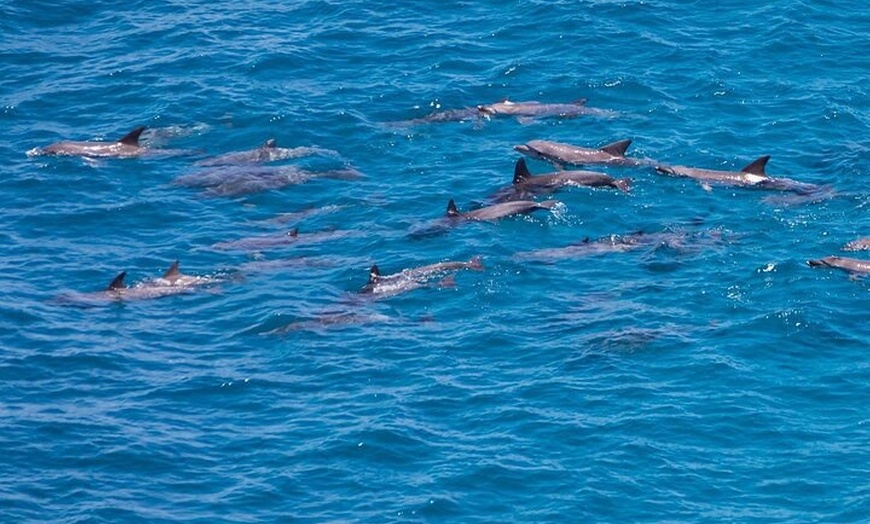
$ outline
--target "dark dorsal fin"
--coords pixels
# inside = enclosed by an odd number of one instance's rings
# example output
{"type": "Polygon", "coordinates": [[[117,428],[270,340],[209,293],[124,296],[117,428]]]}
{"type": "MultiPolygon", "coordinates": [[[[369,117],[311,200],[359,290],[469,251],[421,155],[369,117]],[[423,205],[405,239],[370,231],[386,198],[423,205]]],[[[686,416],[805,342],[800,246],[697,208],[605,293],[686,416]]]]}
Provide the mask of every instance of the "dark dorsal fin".
{"type": "Polygon", "coordinates": [[[118,142],[126,145],[139,146],[139,138],[142,133],[146,128],[145,126],[141,126],[136,128],[120,139],[118,142]]]}
{"type": "Polygon", "coordinates": [[[520,184],[532,176],[523,157],[522,157],[517,160],[514,173],[513,184],[520,184]]]}
{"type": "Polygon", "coordinates": [[[618,141],[604,146],[600,148],[600,150],[615,156],[624,156],[626,151],[632,142],[629,138],[624,140],[618,141]]]}
{"type": "Polygon", "coordinates": [[[288,232],[287,235],[290,237],[294,238],[298,237],[298,232],[299,234],[298,228],[294,228],[288,232]]]}
{"type": "Polygon", "coordinates": [[[761,176],[767,176],[765,172],[765,167],[770,158],[770,155],[766,155],[757,159],[742,169],[741,171],[745,173],[761,176]]]}
{"type": "Polygon", "coordinates": [[[376,282],[380,276],[380,272],[378,266],[376,265],[372,265],[370,270],[369,279],[369,283],[372,284],[376,282]]]}
{"type": "Polygon", "coordinates": [[[123,271],[117,275],[112,281],[107,288],[107,291],[112,291],[126,288],[126,285],[124,283],[124,279],[126,275],[126,271],[123,271]]]}
{"type": "Polygon", "coordinates": [[[162,278],[166,280],[169,280],[177,278],[181,275],[179,268],[179,261],[175,260],[169,268],[167,269],[162,278]]]}
{"type": "Polygon", "coordinates": [[[455,203],[453,199],[450,199],[447,206],[447,211],[446,209],[447,216],[457,216],[460,214],[455,203]]]}
{"type": "Polygon", "coordinates": [[[263,148],[267,148],[272,149],[277,147],[277,143],[275,138],[271,138],[264,142],[262,146],[263,148]]]}
{"type": "Polygon", "coordinates": [[[573,102],[571,102],[575,105],[581,106],[585,106],[587,102],[587,100],[586,98],[583,98],[576,100],[573,102]]]}

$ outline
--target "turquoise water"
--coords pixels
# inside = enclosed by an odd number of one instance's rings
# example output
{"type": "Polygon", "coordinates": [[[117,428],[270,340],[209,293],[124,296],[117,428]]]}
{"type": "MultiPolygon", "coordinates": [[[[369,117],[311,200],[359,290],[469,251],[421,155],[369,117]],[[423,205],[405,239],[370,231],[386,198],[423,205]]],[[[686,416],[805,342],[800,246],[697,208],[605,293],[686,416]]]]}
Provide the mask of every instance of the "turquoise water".
{"type": "MultiPolygon", "coordinates": [[[[2,163],[0,351],[0,511],[7,522],[265,522],[540,522],[631,521],[854,522],[870,520],[870,440],[867,281],[833,269],[809,268],[805,260],[841,253],[842,244],[868,233],[869,14],[862,2],[480,2],[302,2],[94,2],[79,5],[13,1],[0,6],[0,159],[2,163]],[[518,156],[512,146],[539,138],[596,147],[624,137],[635,141],[627,154],[673,164],[735,170],[769,153],[768,173],[833,188],[820,198],[700,184],[641,168],[602,168],[612,175],[634,179],[631,193],[575,187],[559,192],[556,212],[438,229],[448,199],[469,210],[509,183],[518,156]],[[173,181],[202,171],[196,160],[255,147],[272,136],[283,146],[337,151],[279,163],[315,171],[348,168],[360,177],[315,177],[300,184],[236,196],[209,196],[173,181]],[[507,99],[562,103],[584,98],[615,116],[395,124],[432,113],[507,99]],[[444,260],[467,260],[480,255],[485,270],[459,272],[449,281],[378,300],[359,295],[373,263],[385,274],[444,260]],[[26,156],[26,151],[62,140],[113,140],[144,124],[146,144],[195,154],[87,161],[74,157],[26,156]],[[158,276],[177,258],[184,272],[215,280],[194,292],[147,300],[106,300],[100,292],[122,270],[131,286],[158,276]],[[669,240],[626,252],[557,256],[546,250],[637,231],[664,233],[669,240]],[[215,243],[285,233],[292,228],[323,236],[258,251],[215,249],[215,243]]],[[[552,169],[537,159],[528,163],[535,174],[552,169]]]]}

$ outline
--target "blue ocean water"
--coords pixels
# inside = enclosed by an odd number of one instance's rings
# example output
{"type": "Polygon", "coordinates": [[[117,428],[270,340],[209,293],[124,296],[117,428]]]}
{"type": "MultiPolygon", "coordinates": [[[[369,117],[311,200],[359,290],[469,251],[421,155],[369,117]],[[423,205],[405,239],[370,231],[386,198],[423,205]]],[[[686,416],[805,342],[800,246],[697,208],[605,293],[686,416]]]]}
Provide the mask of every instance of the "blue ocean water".
{"type": "MultiPolygon", "coordinates": [[[[12,1],[0,5],[0,161],[2,168],[0,307],[0,513],[6,522],[397,522],[630,522],[634,521],[855,522],[870,520],[870,330],[867,281],[832,269],[808,268],[806,260],[840,253],[845,242],[868,235],[869,13],[862,2],[483,1],[426,3],[369,1],[56,3],[12,1]],[[821,198],[701,184],[644,168],[604,167],[609,174],[633,178],[631,192],[575,188],[559,191],[557,212],[431,231],[451,199],[471,210],[511,181],[517,145],[538,138],[596,147],[625,137],[634,140],[628,154],[672,164],[735,170],[769,153],[768,173],[830,187],[821,198]],[[173,182],[201,171],[196,160],[255,147],[271,136],[283,147],[316,147],[338,153],[282,162],[311,169],[354,168],[357,179],[318,177],[296,185],[237,196],[210,196],[173,182]],[[395,124],[437,112],[499,101],[569,102],[581,98],[616,115],[395,124]],[[376,301],[360,295],[373,263],[386,273],[446,260],[466,260],[480,255],[485,270],[460,272],[450,281],[376,301]],[[141,124],[150,147],[195,150],[197,154],[97,160],[24,154],[59,140],[115,140],[141,124]],[[160,275],[177,258],[184,272],[220,280],[195,292],[147,300],[106,300],[102,291],[121,270],[131,285],[160,275]],[[582,256],[534,256],[578,242],[639,231],[668,234],[669,241],[631,251],[582,256]],[[296,229],[333,236],[256,251],[214,249],[213,244],[296,229]]],[[[535,174],[552,169],[530,159],[535,174]]]]}

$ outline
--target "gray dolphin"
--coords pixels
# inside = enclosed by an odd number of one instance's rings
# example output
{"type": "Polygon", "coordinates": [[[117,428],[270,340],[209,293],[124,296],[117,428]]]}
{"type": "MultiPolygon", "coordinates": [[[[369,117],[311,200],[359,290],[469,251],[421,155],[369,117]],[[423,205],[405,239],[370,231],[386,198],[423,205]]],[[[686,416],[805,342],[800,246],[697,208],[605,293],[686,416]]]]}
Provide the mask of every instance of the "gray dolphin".
{"type": "Polygon", "coordinates": [[[849,251],[870,250],[870,237],[864,237],[851,241],[844,245],[843,249],[849,251]]]}
{"type": "Polygon", "coordinates": [[[405,269],[398,273],[387,275],[381,274],[377,265],[371,266],[368,283],[360,291],[360,293],[381,296],[392,296],[423,287],[436,278],[444,277],[450,273],[465,269],[482,270],[483,266],[479,257],[475,257],[468,261],[447,261],[413,268],[405,269]]]}
{"type": "Polygon", "coordinates": [[[112,142],[82,141],[61,141],[42,148],[38,148],[27,153],[31,155],[39,154],[46,155],[61,155],[80,156],[96,158],[101,157],[111,157],[126,158],[139,156],[146,150],[140,146],[139,141],[140,136],[147,127],[141,126],[136,128],[123,137],[116,141],[112,142]]]}
{"type": "Polygon", "coordinates": [[[259,251],[294,244],[301,244],[318,242],[332,239],[350,237],[358,234],[354,231],[331,230],[309,233],[304,233],[300,234],[297,227],[285,233],[250,237],[232,241],[219,242],[211,246],[215,249],[224,250],[259,251]]]}
{"type": "Polygon", "coordinates": [[[629,166],[637,166],[647,163],[646,161],[625,157],[625,153],[632,142],[629,138],[608,144],[600,148],[587,148],[564,143],[542,140],[535,140],[513,147],[519,152],[530,157],[550,162],[558,166],[565,165],[582,165],[595,164],[629,166]]]}
{"type": "Polygon", "coordinates": [[[332,178],[346,180],[351,180],[361,177],[360,173],[354,169],[350,168],[322,171],[310,171],[294,166],[266,166],[255,164],[234,165],[220,166],[203,171],[182,176],[175,179],[173,183],[182,186],[203,188],[208,196],[235,196],[281,188],[290,185],[301,184],[316,178],[332,178]]]}
{"type": "Polygon", "coordinates": [[[310,147],[285,148],[277,146],[277,142],[274,138],[270,138],[258,148],[251,150],[234,152],[203,160],[196,162],[197,165],[206,166],[214,166],[251,163],[257,163],[274,162],[293,158],[297,158],[319,154],[323,154],[337,157],[338,153],[334,151],[310,147]]]}
{"type": "Polygon", "coordinates": [[[498,116],[537,117],[561,117],[566,118],[584,115],[596,115],[601,116],[613,114],[611,112],[586,106],[586,98],[570,103],[541,103],[536,101],[522,102],[514,102],[507,100],[492,104],[478,105],[477,109],[480,114],[487,118],[498,116]]]}
{"type": "Polygon", "coordinates": [[[606,116],[614,114],[613,112],[601,109],[587,107],[585,98],[571,103],[558,103],[552,104],[533,101],[521,102],[514,102],[507,100],[490,104],[481,104],[477,106],[436,112],[420,118],[399,123],[410,124],[488,119],[501,116],[510,116],[520,118],[533,118],[556,117],[568,118],[586,115],[606,116]]]}
{"type": "Polygon", "coordinates": [[[662,174],[680,177],[687,177],[697,180],[703,184],[709,184],[713,183],[740,187],[786,191],[790,191],[802,194],[809,194],[821,189],[821,186],[799,182],[791,179],[780,177],[771,177],[766,174],[765,169],[771,155],[766,155],[756,159],[739,171],[727,171],[695,168],[683,166],[667,166],[661,165],[656,167],[656,171],[662,174]]]}
{"type": "Polygon", "coordinates": [[[521,200],[505,202],[492,205],[466,212],[460,212],[457,207],[453,199],[448,202],[446,214],[448,218],[483,221],[495,220],[506,217],[521,214],[527,214],[539,210],[550,210],[561,202],[554,200],[547,200],[542,202],[538,202],[527,200],[521,200]]]}
{"type": "Polygon", "coordinates": [[[829,256],[820,259],[812,260],[808,260],[807,263],[810,267],[828,267],[840,269],[853,274],[865,274],[870,273],[870,260],[857,259],[848,257],[829,256]]]}
{"type": "Polygon", "coordinates": [[[514,171],[513,186],[518,190],[534,194],[549,191],[565,186],[609,187],[626,192],[630,190],[631,179],[627,178],[616,179],[600,172],[571,170],[554,172],[541,175],[532,175],[522,157],[517,160],[514,171]]]}
{"type": "Polygon", "coordinates": [[[652,250],[657,250],[663,248],[678,251],[692,250],[721,242],[722,238],[722,232],[715,230],[696,232],[689,232],[677,230],[668,230],[660,232],[648,233],[641,231],[623,235],[610,235],[594,240],[585,237],[582,241],[563,247],[543,249],[533,251],[516,253],[515,258],[523,260],[550,261],[559,259],[592,256],[609,253],[619,253],[633,251],[644,248],[652,250]]]}

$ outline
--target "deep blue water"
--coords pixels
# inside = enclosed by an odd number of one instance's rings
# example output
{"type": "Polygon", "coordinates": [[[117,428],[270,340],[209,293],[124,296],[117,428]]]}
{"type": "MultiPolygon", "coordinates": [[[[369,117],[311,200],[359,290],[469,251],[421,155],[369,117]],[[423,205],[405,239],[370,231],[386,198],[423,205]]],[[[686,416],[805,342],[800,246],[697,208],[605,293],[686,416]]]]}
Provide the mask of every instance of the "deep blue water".
{"type": "MultiPolygon", "coordinates": [[[[4,522],[106,522],[431,522],[854,522],[870,520],[870,283],[838,270],[807,267],[807,259],[842,253],[843,243],[869,234],[870,13],[862,1],[682,2],[642,1],[387,2],[377,1],[52,3],[12,1],[0,5],[0,240],[0,451],[0,513],[4,522]],[[540,138],[596,147],[623,138],[634,139],[629,155],[676,164],[734,170],[767,153],[769,173],[832,188],[818,200],[742,188],[712,187],[638,168],[603,168],[635,181],[631,193],[575,187],[558,193],[558,211],[428,233],[451,198],[468,210],[511,181],[517,144],[540,138]],[[297,185],[234,197],[211,197],[172,182],[200,170],[193,163],[208,156],[253,148],[271,136],[285,147],[318,147],[339,153],[282,162],[311,169],[354,168],[360,179],[316,178],[297,185]],[[585,98],[614,117],[499,119],[400,126],[393,122],[504,99],[555,102],[585,98]],[[357,295],[375,262],[385,273],[445,260],[467,260],[479,254],[486,269],[456,273],[454,285],[434,285],[377,301],[357,295]],[[140,124],[150,147],[201,150],[197,155],[87,161],[74,157],[26,156],[26,151],[62,140],[115,140],[140,124]],[[100,293],[121,270],[131,285],[159,276],[175,258],[185,273],[222,280],[191,293],[150,300],[102,300],[100,293]],[[527,254],[635,231],[672,233],[679,240],[627,252],[535,259],[527,254]],[[214,243],[291,229],[335,236],[257,252],[215,250],[214,243]]],[[[528,162],[535,174],[551,170],[541,161],[528,162]]]]}

